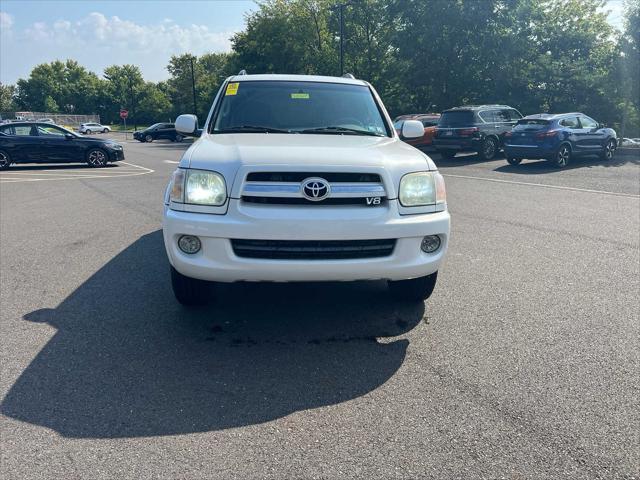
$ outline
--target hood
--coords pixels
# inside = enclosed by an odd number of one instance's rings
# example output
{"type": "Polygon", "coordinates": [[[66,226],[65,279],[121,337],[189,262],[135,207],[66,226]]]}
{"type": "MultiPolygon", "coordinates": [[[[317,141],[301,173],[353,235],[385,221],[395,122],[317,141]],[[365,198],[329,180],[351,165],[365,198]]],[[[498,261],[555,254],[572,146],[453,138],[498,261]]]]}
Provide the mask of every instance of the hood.
{"type": "Polygon", "coordinates": [[[233,185],[239,170],[257,170],[261,168],[272,170],[276,167],[290,171],[301,170],[331,171],[333,166],[338,171],[357,171],[361,169],[372,171],[385,171],[396,185],[404,174],[418,171],[433,170],[437,168],[431,159],[425,154],[401,141],[397,138],[350,135],[304,134],[240,133],[242,134],[205,134],[186,151],[180,163],[180,167],[218,171],[223,175],[229,186],[233,185]]]}

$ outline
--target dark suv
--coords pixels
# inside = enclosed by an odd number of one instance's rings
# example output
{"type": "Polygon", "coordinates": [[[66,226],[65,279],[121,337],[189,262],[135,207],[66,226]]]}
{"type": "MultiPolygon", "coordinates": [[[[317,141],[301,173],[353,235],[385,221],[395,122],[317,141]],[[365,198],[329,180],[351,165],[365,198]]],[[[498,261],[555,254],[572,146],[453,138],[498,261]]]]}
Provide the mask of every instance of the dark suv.
{"type": "Polygon", "coordinates": [[[157,123],[143,130],[135,132],[133,135],[135,139],[141,142],[147,142],[149,143],[155,140],[164,139],[170,140],[176,142],[181,142],[185,137],[177,132],[173,123],[157,123]]]}
{"type": "Polygon", "coordinates": [[[437,151],[445,158],[453,158],[457,152],[475,152],[484,160],[492,160],[502,147],[505,133],[510,131],[522,116],[516,109],[505,105],[458,106],[443,112],[437,126],[433,143],[437,151]]]}

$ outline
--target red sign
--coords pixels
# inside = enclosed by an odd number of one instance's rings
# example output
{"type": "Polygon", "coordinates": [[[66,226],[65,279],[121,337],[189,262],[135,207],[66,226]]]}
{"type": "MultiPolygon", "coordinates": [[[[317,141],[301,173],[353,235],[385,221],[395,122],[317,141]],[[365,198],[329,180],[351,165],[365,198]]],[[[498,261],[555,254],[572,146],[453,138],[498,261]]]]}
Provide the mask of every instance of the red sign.
{"type": "Polygon", "coordinates": [[[123,109],[121,110],[120,111],[120,117],[124,119],[128,117],[128,110],[123,109]]]}

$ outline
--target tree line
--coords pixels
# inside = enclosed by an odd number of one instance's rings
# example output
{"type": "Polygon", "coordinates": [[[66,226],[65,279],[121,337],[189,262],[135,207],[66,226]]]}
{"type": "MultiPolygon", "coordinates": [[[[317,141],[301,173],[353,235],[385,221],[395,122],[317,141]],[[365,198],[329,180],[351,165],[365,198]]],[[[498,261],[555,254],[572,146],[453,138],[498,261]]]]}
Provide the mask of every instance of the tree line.
{"type": "Polygon", "coordinates": [[[25,110],[58,113],[99,114],[103,122],[117,122],[119,108],[126,108],[139,124],[170,120],[180,114],[195,112],[191,80],[195,80],[197,114],[203,118],[224,78],[243,69],[250,73],[276,73],[340,75],[340,3],[344,3],[344,70],[375,85],[392,115],[437,111],[461,104],[506,103],[526,113],[581,111],[612,126],[627,136],[640,136],[640,19],[640,0],[624,0],[624,30],[618,31],[607,22],[605,0],[350,0],[265,0],[247,17],[245,29],[231,37],[232,52],[172,56],[167,66],[168,81],[147,82],[136,65],[111,65],[99,76],[70,59],[37,65],[26,79],[19,79],[15,85],[0,85],[0,111],[25,110]]]}

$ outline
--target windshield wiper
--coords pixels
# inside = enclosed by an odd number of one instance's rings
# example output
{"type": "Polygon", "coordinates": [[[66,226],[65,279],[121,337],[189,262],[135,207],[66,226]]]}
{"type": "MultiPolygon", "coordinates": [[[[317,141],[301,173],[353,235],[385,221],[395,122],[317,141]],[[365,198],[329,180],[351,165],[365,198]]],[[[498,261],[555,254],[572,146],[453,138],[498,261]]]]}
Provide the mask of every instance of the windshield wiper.
{"type": "Polygon", "coordinates": [[[307,129],[296,131],[296,133],[317,133],[321,134],[325,133],[330,134],[354,134],[358,135],[379,136],[384,136],[384,135],[366,130],[357,129],[345,127],[337,126],[326,126],[315,128],[307,129]]]}
{"type": "Polygon", "coordinates": [[[292,133],[288,130],[280,129],[276,128],[261,126],[247,125],[243,125],[239,126],[235,126],[213,131],[213,133],[292,133]]]}

